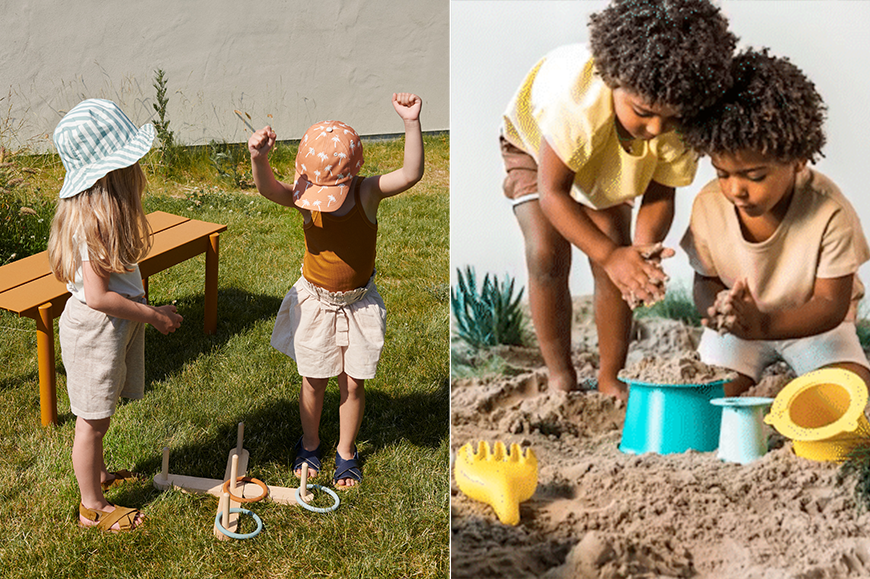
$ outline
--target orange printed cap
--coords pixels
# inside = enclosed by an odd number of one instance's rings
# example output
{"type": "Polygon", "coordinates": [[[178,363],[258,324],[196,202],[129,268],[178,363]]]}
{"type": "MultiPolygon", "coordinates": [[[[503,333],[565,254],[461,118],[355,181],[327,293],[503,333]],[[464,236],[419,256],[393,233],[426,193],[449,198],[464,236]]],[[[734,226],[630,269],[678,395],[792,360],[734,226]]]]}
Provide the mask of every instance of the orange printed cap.
{"type": "Polygon", "coordinates": [[[295,164],[296,177],[293,196],[296,207],[314,211],[329,212],[337,210],[342,204],[350,188],[351,181],[359,172],[364,160],[361,141],[355,130],[346,124],[336,121],[322,121],[313,125],[308,129],[300,142],[295,164]]]}

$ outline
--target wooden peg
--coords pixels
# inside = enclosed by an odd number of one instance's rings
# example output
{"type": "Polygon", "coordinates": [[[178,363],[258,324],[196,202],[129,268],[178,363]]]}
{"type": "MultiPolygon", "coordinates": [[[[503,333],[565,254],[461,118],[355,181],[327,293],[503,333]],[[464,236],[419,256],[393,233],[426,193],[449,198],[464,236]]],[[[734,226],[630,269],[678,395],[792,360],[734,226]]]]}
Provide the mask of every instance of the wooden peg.
{"type": "Polygon", "coordinates": [[[222,525],[224,529],[229,529],[230,523],[230,497],[229,493],[223,493],[223,497],[222,504],[223,508],[222,513],[222,525]]]}
{"type": "Polygon", "coordinates": [[[164,446],[162,454],[162,460],[161,475],[164,480],[168,479],[169,473],[169,446],[164,446]]]}
{"type": "Polygon", "coordinates": [[[230,479],[231,482],[229,486],[231,489],[235,489],[237,487],[238,469],[238,454],[232,456],[232,461],[230,479]]]}
{"type": "Polygon", "coordinates": [[[309,492],[307,487],[309,467],[307,463],[303,462],[301,467],[300,488],[300,499],[307,503],[311,501],[314,497],[313,493],[309,492]]]}
{"type": "Polygon", "coordinates": [[[239,422],[238,424],[236,454],[241,455],[243,448],[244,422],[239,422]]]}

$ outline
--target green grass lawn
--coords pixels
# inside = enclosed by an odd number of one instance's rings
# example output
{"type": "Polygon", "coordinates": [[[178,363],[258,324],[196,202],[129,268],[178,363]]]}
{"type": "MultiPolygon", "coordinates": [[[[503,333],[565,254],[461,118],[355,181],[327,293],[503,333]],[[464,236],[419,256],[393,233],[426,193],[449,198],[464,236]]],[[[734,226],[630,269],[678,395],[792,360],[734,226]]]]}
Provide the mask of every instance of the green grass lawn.
{"type": "MultiPolygon", "coordinates": [[[[375,379],[367,381],[366,411],[358,441],[365,476],[360,488],[340,493],[341,507],[331,514],[315,514],[299,507],[264,502],[247,505],[263,519],[263,531],[253,540],[220,542],[211,535],[217,498],[155,489],[151,479],[161,468],[161,448],[170,446],[170,473],[221,479],[229,450],[235,446],[238,422],[245,422],[245,447],[250,451],[249,474],[273,486],[298,486],[291,469],[294,445],[301,435],[297,397],[301,381],[292,360],[269,346],[272,324],[283,297],[298,277],[304,247],[300,215],[257,196],[255,191],[238,191],[214,181],[198,182],[152,174],[145,207],[229,225],[221,236],[217,334],[203,335],[204,257],[194,258],[149,279],[152,304],[175,303],[185,319],[179,331],[165,337],[149,326],[146,333],[146,392],[144,400],[121,403],[104,443],[109,470],[126,468],[146,474],[150,479],[108,491],[107,498],[116,504],[141,508],[148,516],[145,526],[130,533],[111,534],[77,528],[78,491],[71,462],[75,417],[70,414],[63,364],[57,347],[59,427],[40,427],[34,321],[0,313],[0,404],[4,410],[0,419],[0,568],[2,577],[161,577],[447,577],[449,562],[449,354],[448,137],[426,136],[426,177],[414,189],[381,204],[376,280],[388,310],[386,344],[375,379]]],[[[43,218],[62,171],[48,163],[8,205],[32,207],[43,218]]],[[[338,430],[338,390],[333,380],[327,391],[320,432],[326,449],[323,472],[314,482],[330,485],[338,430]]],[[[400,143],[366,144],[366,175],[396,168],[402,163],[400,143]]],[[[292,149],[287,164],[277,170],[284,179],[292,179],[292,149]]],[[[243,520],[243,533],[254,526],[243,520]]],[[[39,217],[21,213],[22,220],[39,217]]]]}

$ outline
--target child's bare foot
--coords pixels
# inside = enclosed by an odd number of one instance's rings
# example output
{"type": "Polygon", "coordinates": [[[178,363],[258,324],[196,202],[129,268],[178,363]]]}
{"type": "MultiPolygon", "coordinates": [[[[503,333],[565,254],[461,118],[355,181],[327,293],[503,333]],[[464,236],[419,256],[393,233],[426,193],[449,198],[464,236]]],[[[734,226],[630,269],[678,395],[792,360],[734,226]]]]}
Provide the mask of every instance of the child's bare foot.
{"type": "Polygon", "coordinates": [[[627,402],[628,396],[628,386],[624,383],[618,380],[612,382],[599,380],[598,387],[598,391],[602,394],[616,398],[624,402],[627,402]]]}
{"type": "Polygon", "coordinates": [[[571,372],[550,373],[548,377],[548,386],[551,391],[566,394],[580,389],[575,372],[571,371],[571,372]]]}

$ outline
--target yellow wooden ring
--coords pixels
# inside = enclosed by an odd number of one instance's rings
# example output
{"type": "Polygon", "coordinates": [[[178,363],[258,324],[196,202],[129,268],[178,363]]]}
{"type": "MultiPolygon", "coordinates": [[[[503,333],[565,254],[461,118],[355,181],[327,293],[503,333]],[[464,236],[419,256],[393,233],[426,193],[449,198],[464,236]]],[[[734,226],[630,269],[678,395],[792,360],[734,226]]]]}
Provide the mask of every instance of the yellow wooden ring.
{"type": "Polygon", "coordinates": [[[222,488],[223,492],[229,493],[232,499],[238,502],[243,503],[257,502],[265,498],[269,493],[267,485],[258,479],[246,476],[244,477],[238,477],[236,482],[244,482],[246,483],[251,482],[256,484],[262,488],[263,492],[260,496],[253,498],[240,497],[235,495],[230,491],[229,486],[230,480],[225,481],[222,488]]]}

